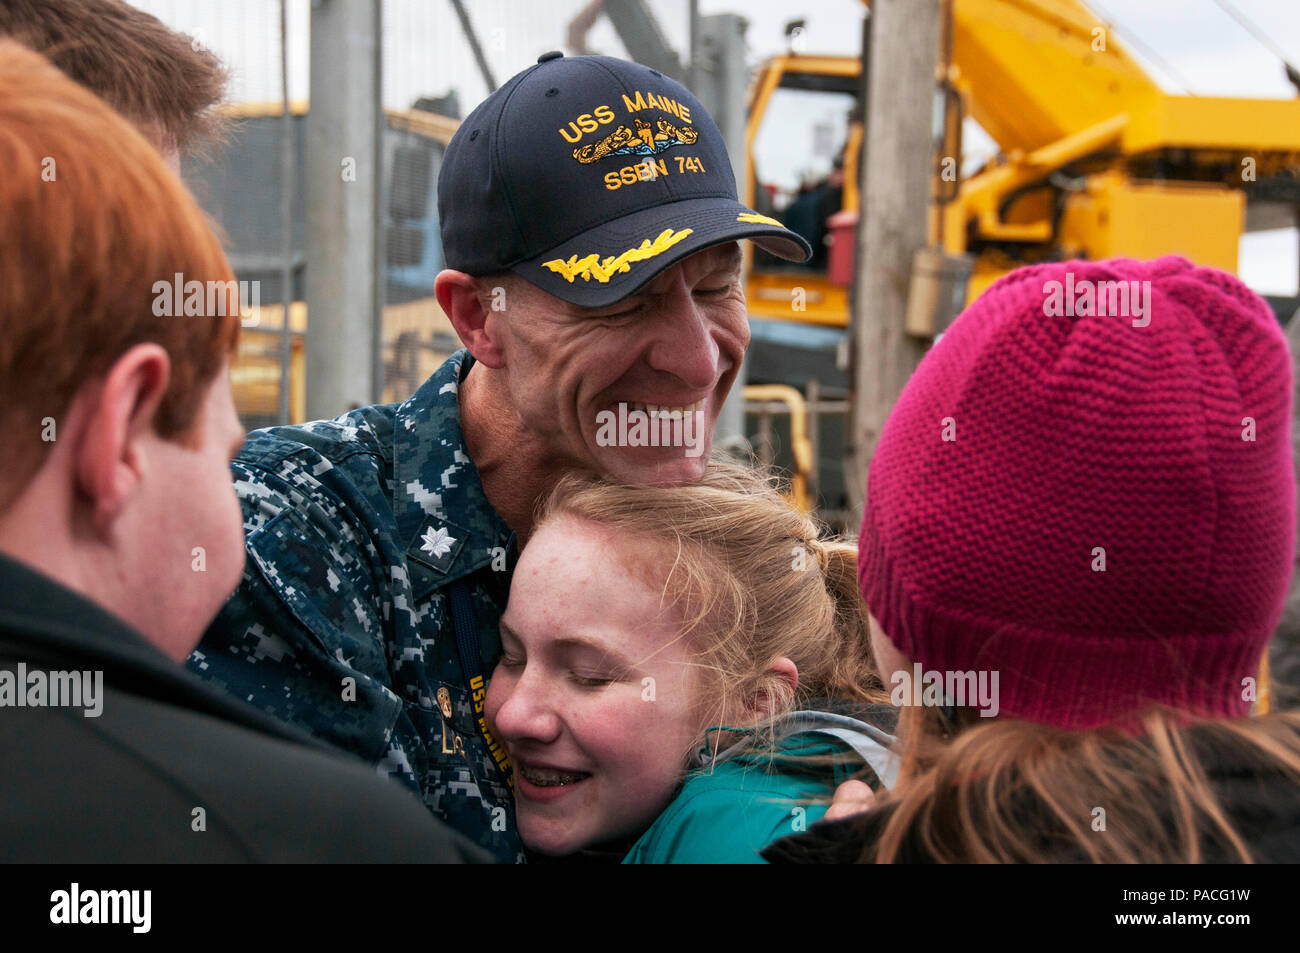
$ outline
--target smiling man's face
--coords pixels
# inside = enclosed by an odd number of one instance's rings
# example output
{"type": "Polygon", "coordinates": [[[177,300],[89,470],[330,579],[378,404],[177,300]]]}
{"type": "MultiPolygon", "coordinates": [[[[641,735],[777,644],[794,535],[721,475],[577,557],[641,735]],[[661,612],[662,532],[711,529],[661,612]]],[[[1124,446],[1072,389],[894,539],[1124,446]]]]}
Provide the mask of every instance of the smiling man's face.
{"type": "Polygon", "coordinates": [[[520,280],[510,283],[504,309],[488,317],[502,325],[506,364],[504,372],[513,408],[528,433],[544,443],[550,455],[573,468],[593,472],[627,484],[683,484],[700,479],[707,461],[713,427],[739,370],[750,336],[741,277],[741,250],[735,241],[703,250],[663,270],[637,294],[607,308],[589,309],[570,304],[520,280]],[[618,419],[622,403],[624,415],[656,408],[669,419],[646,418],[664,434],[676,431],[668,446],[631,445],[636,438],[611,441],[609,421],[618,419]]]}

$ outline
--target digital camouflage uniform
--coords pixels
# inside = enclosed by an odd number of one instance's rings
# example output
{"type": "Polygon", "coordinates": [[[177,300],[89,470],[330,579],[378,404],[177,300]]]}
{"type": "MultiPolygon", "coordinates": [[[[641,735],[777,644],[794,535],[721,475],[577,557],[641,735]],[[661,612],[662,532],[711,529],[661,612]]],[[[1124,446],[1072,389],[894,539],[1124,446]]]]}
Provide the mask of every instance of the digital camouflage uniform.
{"type": "Polygon", "coordinates": [[[231,466],[245,521],[247,560],[241,584],[187,662],[190,668],[247,702],[365,759],[414,789],[432,812],[506,862],[522,860],[504,754],[482,725],[483,680],[470,685],[460,662],[448,591],[449,584],[463,578],[470,584],[484,676],[490,674],[499,651],[498,625],[516,555],[515,537],[487,500],[462,438],[457,386],[474,359],[460,350],[404,403],[361,408],[332,420],[255,431],[231,466]]]}

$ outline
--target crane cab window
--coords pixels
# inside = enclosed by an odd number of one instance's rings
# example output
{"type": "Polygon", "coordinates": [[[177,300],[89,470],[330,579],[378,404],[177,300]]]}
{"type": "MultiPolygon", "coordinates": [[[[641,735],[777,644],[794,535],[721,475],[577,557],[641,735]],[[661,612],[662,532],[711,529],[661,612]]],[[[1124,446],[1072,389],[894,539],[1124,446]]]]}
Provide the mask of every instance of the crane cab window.
{"type": "Polygon", "coordinates": [[[807,239],[814,249],[813,258],[803,266],[794,266],[761,252],[755,252],[755,269],[774,270],[794,268],[817,271],[826,271],[826,219],[843,207],[845,150],[852,122],[858,121],[856,78],[812,73],[785,72],[763,108],[754,140],[753,155],[754,186],[753,207],[762,214],[770,215],[807,239]]]}

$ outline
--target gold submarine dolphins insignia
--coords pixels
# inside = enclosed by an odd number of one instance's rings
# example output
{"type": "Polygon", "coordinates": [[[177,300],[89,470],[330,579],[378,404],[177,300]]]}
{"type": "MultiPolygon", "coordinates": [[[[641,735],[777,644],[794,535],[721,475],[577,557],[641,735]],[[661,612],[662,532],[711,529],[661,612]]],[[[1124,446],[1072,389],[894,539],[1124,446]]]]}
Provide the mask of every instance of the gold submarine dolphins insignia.
{"type": "Polygon", "coordinates": [[[573,157],[580,163],[589,164],[611,155],[655,155],[679,145],[690,145],[698,140],[698,132],[690,126],[679,127],[664,119],[658,119],[654,129],[646,122],[638,118],[634,120],[636,131],[622,124],[612,133],[600,140],[572,150],[573,157]]]}

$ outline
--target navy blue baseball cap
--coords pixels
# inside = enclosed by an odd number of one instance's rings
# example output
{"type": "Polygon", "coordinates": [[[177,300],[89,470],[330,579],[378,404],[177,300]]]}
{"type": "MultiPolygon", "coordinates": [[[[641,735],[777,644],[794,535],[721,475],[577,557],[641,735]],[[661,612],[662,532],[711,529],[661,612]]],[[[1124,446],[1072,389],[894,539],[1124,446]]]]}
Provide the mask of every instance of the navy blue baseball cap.
{"type": "Polygon", "coordinates": [[[647,66],[605,56],[568,57],[550,52],[494,92],[466,118],[448,146],[438,178],[438,204],[446,266],[476,276],[509,270],[551,294],[582,307],[604,307],[634,293],[663,269],[709,245],[747,238],[782,259],[803,262],[812,250],[800,235],[740,203],[730,162],[719,129],[696,98],[680,84],[647,66]]]}

